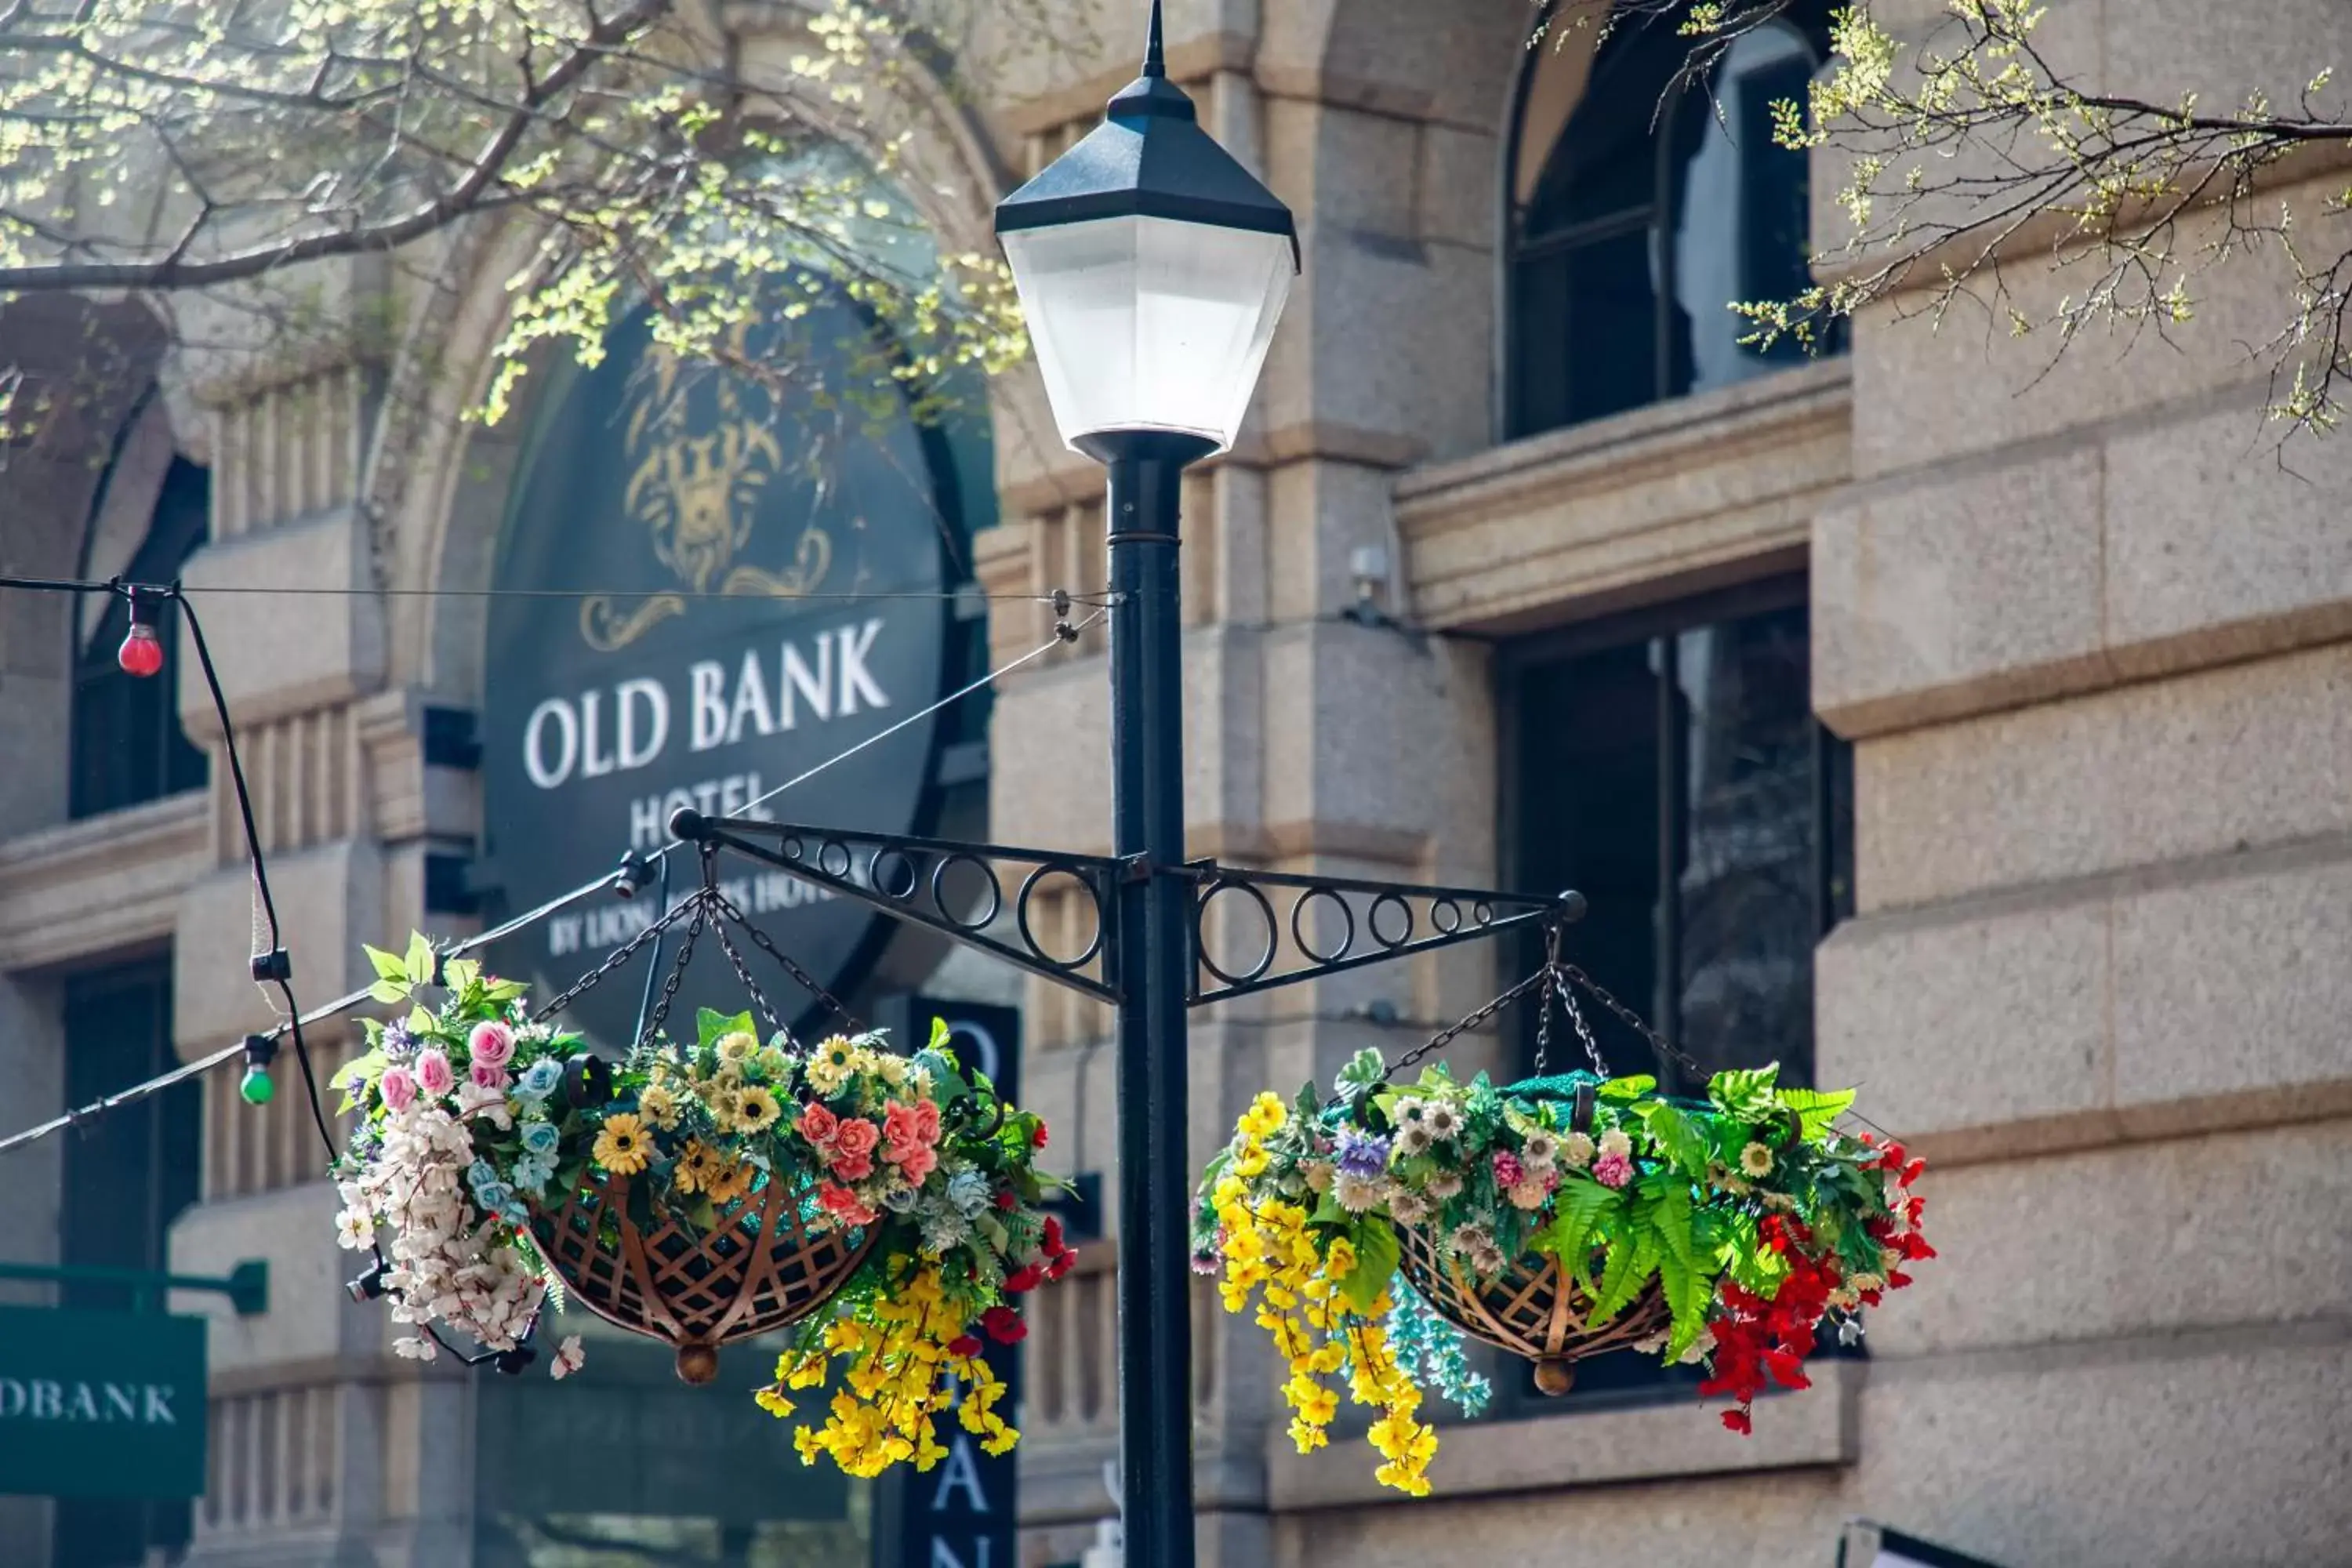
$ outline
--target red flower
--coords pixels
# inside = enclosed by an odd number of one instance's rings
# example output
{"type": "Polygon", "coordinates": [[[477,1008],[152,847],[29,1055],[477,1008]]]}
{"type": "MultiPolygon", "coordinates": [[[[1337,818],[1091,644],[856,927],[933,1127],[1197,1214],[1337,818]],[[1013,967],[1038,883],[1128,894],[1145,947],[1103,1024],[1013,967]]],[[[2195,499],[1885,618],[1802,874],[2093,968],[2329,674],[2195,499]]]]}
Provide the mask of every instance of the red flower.
{"type": "Polygon", "coordinates": [[[1893,1270],[1887,1276],[1887,1288],[1892,1290],[1905,1288],[1912,1283],[1912,1277],[1899,1270],[1893,1270]]]}
{"type": "Polygon", "coordinates": [[[1016,1205],[1017,1198],[1009,1189],[996,1194],[994,1200],[995,1206],[1002,1211],[1011,1212],[1016,1205]]]}
{"type": "Polygon", "coordinates": [[[1033,1148],[1042,1150],[1047,1146],[1048,1139],[1048,1131],[1046,1125],[1041,1121],[1036,1126],[1032,1136],[1033,1148]]]}
{"type": "Polygon", "coordinates": [[[1051,1257],[1056,1257],[1066,1250],[1062,1226],[1058,1217],[1049,1215],[1044,1219],[1043,1243],[1045,1252],[1051,1257]]]}
{"type": "Polygon", "coordinates": [[[1767,1350],[1763,1356],[1766,1368],[1775,1379],[1787,1388],[1799,1389],[1811,1387],[1810,1379],[1803,1371],[1799,1357],[1787,1350],[1767,1350]]]}
{"type": "Polygon", "coordinates": [[[1045,1271],[1047,1279],[1057,1280],[1064,1277],[1074,1267],[1078,1256],[1077,1249],[1066,1247],[1052,1259],[1045,1271]]]}
{"type": "Polygon", "coordinates": [[[835,1140],[842,1152],[854,1158],[871,1155],[881,1142],[881,1130],[871,1121],[862,1118],[849,1118],[840,1121],[835,1140]]]}
{"type": "Polygon", "coordinates": [[[981,1355],[985,1347],[983,1342],[976,1335],[967,1332],[950,1342],[947,1347],[949,1355],[966,1358],[981,1355]]]}
{"type": "Polygon", "coordinates": [[[1025,1338],[1027,1331],[1025,1324],[1015,1310],[1008,1305],[1000,1304],[991,1308],[983,1314],[981,1325],[990,1338],[1002,1344],[1013,1344],[1025,1338]]]}
{"type": "Polygon", "coordinates": [[[1007,1276],[1003,1282],[1003,1289],[1009,1294],[1021,1294],[1034,1289],[1043,1279],[1043,1271],[1039,1265],[1030,1264],[1007,1276]]]}
{"type": "Polygon", "coordinates": [[[1752,1435],[1752,1419],[1748,1411],[1744,1407],[1726,1410],[1721,1413],[1720,1420],[1726,1428],[1744,1436],[1752,1435]]]}
{"type": "Polygon", "coordinates": [[[1907,1189],[1926,1169],[1926,1161],[1915,1158],[1906,1164],[1898,1178],[1898,1184],[1907,1189]]]}

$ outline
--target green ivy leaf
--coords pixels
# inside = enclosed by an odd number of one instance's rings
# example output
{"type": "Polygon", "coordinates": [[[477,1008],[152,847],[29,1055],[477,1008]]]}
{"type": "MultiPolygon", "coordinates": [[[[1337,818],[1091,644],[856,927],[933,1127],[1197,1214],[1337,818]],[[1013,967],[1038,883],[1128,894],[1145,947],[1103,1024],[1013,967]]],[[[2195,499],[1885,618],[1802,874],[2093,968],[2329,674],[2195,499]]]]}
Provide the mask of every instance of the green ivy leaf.
{"type": "Polygon", "coordinates": [[[698,1047],[710,1048],[722,1035],[739,1032],[756,1034],[756,1026],[748,1010],[730,1016],[720,1014],[713,1009],[704,1007],[697,1010],[698,1047]]]}
{"type": "Polygon", "coordinates": [[[379,979],[369,987],[368,994],[371,999],[381,1004],[393,1005],[408,999],[411,988],[404,979],[399,980],[379,979]]]}
{"type": "Polygon", "coordinates": [[[341,1066],[328,1080],[331,1089],[345,1089],[360,1081],[372,1081],[381,1075],[387,1063],[387,1058],[380,1049],[374,1049],[341,1066]]]}
{"type": "Polygon", "coordinates": [[[482,994],[485,1000],[493,1004],[501,1004],[514,1000],[526,994],[529,989],[528,983],[509,980],[495,980],[487,983],[483,988],[482,994]]]}
{"type": "Polygon", "coordinates": [[[480,977],[481,966],[478,961],[468,959],[451,959],[443,965],[444,975],[450,989],[462,992],[474,986],[480,977]]]}
{"type": "Polygon", "coordinates": [[[1780,1107],[1797,1115],[1802,1138],[1809,1142],[1816,1142],[1825,1136],[1837,1118],[1849,1110],[1855,1099],[1855,1092],[1851,1089],[1832,1092],[1798,1089],[1780,1090],[1777,1097],[1780,1107]]]}
{"type": "Polygon", "coordinates": [[[1350,1230],[1357,1258],[1356,1268],[1340,1282],[1340,1293],[1353,1310],[1360,1314],[1370,1312],[1396,1273],[1402,1251],[1393,1230],[1385,1221],[1366,1218],[1350,1230]]]}
{"type": "Polygon", "coordinates": [[[1717,1073],[1709,1082],[1709,1100],[1725,1113],[1754,1122],[1772,1109],[1780,1064],[1772,1063],[1755,1069],[1728,1069],[1717,1073]]]}
{"type": "Polygon", "coordinates": [[[402,959],[397,955],[363,944],[362,950],[380,980],[404,982],[407,980],[406,968],[402,959]]]}
{"type": "Polygon", "coordinates": [[[1631,1075],[1626,1077],[1608,1079],[1595,1089],[1598,1099],[1618,1102],[1634,1101],[1653,1091],[1656,1086],[1656,1079],[1648,1075],[1631,1075]]]}
{"type": "Polygon", "coordinates": [[[436,955],[430,942],[422,933],[413,931],[403,962],[403,968],[406,977],[413,984],[419,986],[427,985],[433,982],[436,966],[436,955]]]}
{"type": "Polygon", "coordinates": [[[934,1016],[926,1048],[932,1051],[951,1054],[951,1029],[947,1020],[940,1016],[934,1016]]]}
{"type": "Polygon", "coordinates": [[[1376,1090],[1385,1082],[1386,1064],[1377,1048],[1366,1047],[1350,1059],[1337,1074],[1335,1088],[1339,1099],[1352,1108],[1376,1090]]]}

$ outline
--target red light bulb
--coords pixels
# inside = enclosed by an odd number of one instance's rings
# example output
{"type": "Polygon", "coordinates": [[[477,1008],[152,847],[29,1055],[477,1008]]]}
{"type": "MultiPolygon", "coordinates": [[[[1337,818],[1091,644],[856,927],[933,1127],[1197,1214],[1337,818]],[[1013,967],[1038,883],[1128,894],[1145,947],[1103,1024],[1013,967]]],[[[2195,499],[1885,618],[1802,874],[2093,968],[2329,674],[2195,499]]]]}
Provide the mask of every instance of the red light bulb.
{"type": "Polygon", "coordinates": [[[130,675],[140,678],[149,678],[158,674],[163,663],[163,650],[154,627],[149,624],[134,622],[118,650],[118,662],[121,668],[130,675]]]}

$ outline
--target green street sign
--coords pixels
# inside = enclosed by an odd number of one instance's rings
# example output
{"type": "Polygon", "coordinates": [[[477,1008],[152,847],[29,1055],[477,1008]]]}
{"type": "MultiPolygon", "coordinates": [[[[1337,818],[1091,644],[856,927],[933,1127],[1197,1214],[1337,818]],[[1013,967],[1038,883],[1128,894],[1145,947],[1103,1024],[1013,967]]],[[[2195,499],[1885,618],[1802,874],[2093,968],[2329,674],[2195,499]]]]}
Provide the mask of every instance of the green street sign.
{"type": "Polygon", "coordinates": [[[198,1317],[0,1306],[0,1494],[121,1498],[194,1498],[205,1492],[206,1468],[206,1321],[198,1317]]]}

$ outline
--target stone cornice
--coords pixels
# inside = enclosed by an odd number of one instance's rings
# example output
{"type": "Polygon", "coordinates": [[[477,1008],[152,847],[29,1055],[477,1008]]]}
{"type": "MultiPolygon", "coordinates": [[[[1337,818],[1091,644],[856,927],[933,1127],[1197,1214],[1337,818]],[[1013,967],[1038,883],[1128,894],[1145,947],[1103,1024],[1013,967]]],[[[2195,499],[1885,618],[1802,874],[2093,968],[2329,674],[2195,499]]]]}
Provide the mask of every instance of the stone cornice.
{"type": "Polygon", "coordinates": [[[1671,585],[1678,590],[1802,563],[1814,510],[1851,473],[1849,367],[1840,359],[1517,442],[1400,476],[1394,492],[1410,602],[1418,623],[1433,628],[1507,632],[1634,604],[1671,585]]]}
{"type": "Polygon", "coordinates": [[[0,971],[43,967],[168,941],[176,924],[179,897],[186,887],[213,868],[205,791],[199,788],[134,807],[29,833],[0,845],[0,971]]]}

